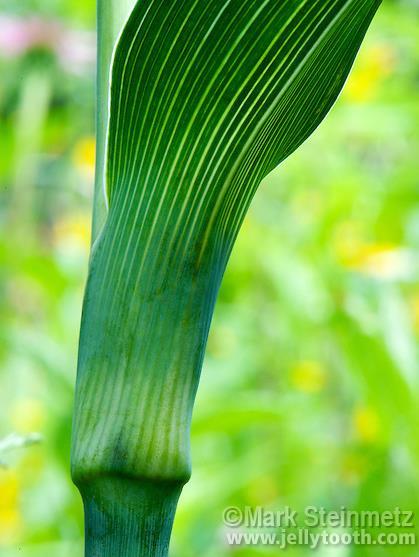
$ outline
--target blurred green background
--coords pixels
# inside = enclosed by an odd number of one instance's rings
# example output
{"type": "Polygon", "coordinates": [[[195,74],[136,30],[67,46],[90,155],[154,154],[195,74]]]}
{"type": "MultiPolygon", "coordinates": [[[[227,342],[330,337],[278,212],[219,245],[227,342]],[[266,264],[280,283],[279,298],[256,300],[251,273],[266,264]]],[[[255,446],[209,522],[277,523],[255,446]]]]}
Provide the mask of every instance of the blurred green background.
{"type": "MultiPolygon", "coordinates": [[[[244,224],[223,283],[211,333],[193,424],[193,477],[182,497],[175,525],[171,553],[173,557],[253,557],[278,554],[277,548],[230,548],[225,544],[222,510],[229,505],[303,509],[307,505],[377,510],[401,507],[419,512],[418,485],[419,453],[419,195],[418,172],[419,134],[419,45],[416,38],[419,2],[385,0],[368,36],[346,88],[327,120],[308,142],[264,183],[244,224]]],[[[70,434],[80,312],[88,259],[94,156],[94,108],[95,8],[93,0],[0,0],[0,472],[0,557],[82,557],[82,503],[69,477],[70,434]]],[[[318,550],[319,557],[418,556],[416,547],[331,547],[318,550]]],[[[311,551],[303,547],[288,552],[294,556],[308,556],[311,551]]]]}

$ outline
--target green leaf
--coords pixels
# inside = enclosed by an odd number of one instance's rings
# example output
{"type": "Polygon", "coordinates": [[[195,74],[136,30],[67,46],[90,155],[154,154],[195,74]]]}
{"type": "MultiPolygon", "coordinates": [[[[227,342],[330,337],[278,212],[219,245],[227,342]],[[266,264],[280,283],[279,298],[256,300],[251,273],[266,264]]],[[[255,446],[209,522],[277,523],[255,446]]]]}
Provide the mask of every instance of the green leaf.
{"type": "Polygon", "coordinates": [[[104,474],[136,476],[184,481],[190,474],[189,449],[190,420],[215,301],[226,264],[247,209],[261,180],[310,135],[333,106],[380,0],[206,0],[144,0],[137,3],[118,41],[113,60],[106,168],[106,187],[109,209],[105,223],[93,247],[82,320],[73,443],[73,474],[76,481],[104,474]]]}

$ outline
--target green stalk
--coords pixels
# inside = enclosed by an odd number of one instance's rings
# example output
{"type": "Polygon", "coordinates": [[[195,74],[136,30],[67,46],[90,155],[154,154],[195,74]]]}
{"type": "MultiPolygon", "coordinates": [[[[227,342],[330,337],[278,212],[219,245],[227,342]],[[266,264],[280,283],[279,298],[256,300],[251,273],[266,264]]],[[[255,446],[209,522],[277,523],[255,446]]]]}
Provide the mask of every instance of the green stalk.
{"type": "Polygon", "coordinates": [[[163,557],[167,555],[172,525],[180,490],[177,486],[162,482],[156,482],[140,481],[127,478],[98,478],[87,483],[86,487],[81,488],[84,503],[86,526],[86,555],[98,557],[135,556],[144,556],[163,557]]]}
{"type": "Polygon", "coordinates": [[[105,188],[105,171],[106,141],[109,113],[109,97],[111,64],[113,51],[119,35],[136,0],[97,0],[97,78],[96,97],[97,101],[96,114],[96,164],[92,226],[92,244],[98,235],[106,220],[107,210],[104,192],[105,188]]]}
{"type": "Polygon", "coordinates": [[[333,106],[380,0],[143,0],[137,2],[118,40],[113,58],[110,98],[106,87],[111,48],[123,17],[116,18],[111,4],[99,6],[99,64],[98,165],[95,203],[94,244],[90,261],[81,328],[72,446],[72,474],[84,500],[86,520],[86,557],[162,557],[166,556],[178,497],[191,472],[189,437],[193,406],[218,289],[240,226],[260,181],[310,135],[333,106]],[[104,180],[109,204],[108,213],[101,195],[104,180]]]}
{"type": "MultiPolygon", "coordinates": [[[[178,499],[181,491],[182,483],[167,481],[156,482],[152,479],[139,480],[123,474],[110,474],[102,477],[102,472],[86,480],[77,478],[77,473],[73,474],[83,499],[85,514],[85,552],[88,557],[113,557],[121,555],[127,556],[162,557],[167,554],[172,526],[178,499]]],[[[105,199],[105,169],[107,133],[109,117],[109,100],[111,63],[115,45],[125,22],[136,0],[97,0],[97,97],[96,120],[96,164],[92,227],[92,245],[98,236],[106,221],[108,210],[105,199]]]]}

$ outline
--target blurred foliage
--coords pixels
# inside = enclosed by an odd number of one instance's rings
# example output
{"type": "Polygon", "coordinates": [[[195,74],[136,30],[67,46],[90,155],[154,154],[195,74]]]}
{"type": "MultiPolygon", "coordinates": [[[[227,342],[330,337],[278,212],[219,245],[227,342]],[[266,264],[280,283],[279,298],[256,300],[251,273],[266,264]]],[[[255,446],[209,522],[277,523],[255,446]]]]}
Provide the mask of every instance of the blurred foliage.
{"type": "MultiPolygon", "coordinates": [[[[300,511],[307,505],[356,509],[384,510],[399,507],[418,511],[419,429],[418,399],[419,281],[419,189],[417,168],[419,109],[414,93],[419,83],[419,45],[416,39],[417,1],[386,1],[371,30],[345,90],[326,122],[295,155],[265,181],[245,222],[223,284],[213,324],[193,424],[194,476],[184,491],[176,521],[172,549],[173,557],[263,556],[278,553],[271,548],[227,548],[223,537],[222,512],[226,506],[262,505],[275,510],[288,505],[300,511]]],[[[88,256],[94,156],[94,1],[21,0],[17,7],[8,0],[0,0],[0,73],[0,263],[0,437],[42,434],[42,444],[13,447],[0,456],[0,556],[76,556],[82,554],[82,512],[80,499],[69,478],[69,446],[80,312],[88,256]]],[[[320,548],[319,557],[372,557],[397,553],[397,557],[418,555],[415,547],[320,548]]],[[[288,551],[295,556],[308,556],[306,547],[288,551]]]]}

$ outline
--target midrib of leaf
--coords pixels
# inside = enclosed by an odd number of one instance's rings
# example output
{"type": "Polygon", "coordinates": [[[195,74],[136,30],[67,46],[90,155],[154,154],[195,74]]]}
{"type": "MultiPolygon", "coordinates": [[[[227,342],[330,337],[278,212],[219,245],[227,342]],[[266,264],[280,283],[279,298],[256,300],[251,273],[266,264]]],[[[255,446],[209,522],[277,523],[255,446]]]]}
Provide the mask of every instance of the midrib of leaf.
{"type": "Polygon", "coordinates": [[[123,31],[114,54],[106,165],[106,181],[109,211],[92,253],[82,319],[73,443],[73,476],[79,484],[99,476],[132,477],[183,483],[190,475],[189,434],[191,415],[216,296],[235,238],[260,181],[306,139],[326,115],[341,89],[379,0],[240,0],[179,1],[151,0],[137,3],[123,31]]]}

